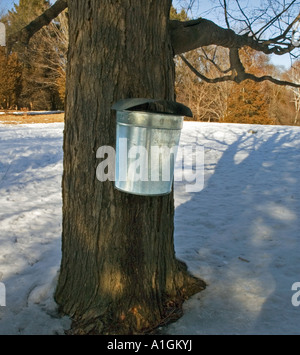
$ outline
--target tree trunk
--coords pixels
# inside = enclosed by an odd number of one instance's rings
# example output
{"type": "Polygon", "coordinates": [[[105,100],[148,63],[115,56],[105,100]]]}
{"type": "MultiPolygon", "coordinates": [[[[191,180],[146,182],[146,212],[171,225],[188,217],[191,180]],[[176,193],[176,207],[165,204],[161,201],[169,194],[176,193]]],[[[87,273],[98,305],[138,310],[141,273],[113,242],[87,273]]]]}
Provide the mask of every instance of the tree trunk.
{"type": "Polygon", "coordinates": [[[157,326],[179,308],[186,297],[203,289],[204,283],[189,275],[184,264],[176,260],[173,241],[174,219],[173,194],[162,197],[143,197],[126,194],[115,190],[112,182],[99,182],[96,177],[96,169],[100,161],[96,157],[96,150],[103,145],[115,147],[115,113],[110,109],[113,103],[123,98],[142,97],[174,100],[174,71],[173,54],[168,33],[168,18],[171,1],[109,0],[104,1],[90,0],[69,0],[70,43],[69,47],[67,77],[66,118],[64,137],[63,212],[62,261],[59,281],[56,292],[56,299],[62,310],[73,318],[73,334],[123,334],[142,333],[157,326]]]}

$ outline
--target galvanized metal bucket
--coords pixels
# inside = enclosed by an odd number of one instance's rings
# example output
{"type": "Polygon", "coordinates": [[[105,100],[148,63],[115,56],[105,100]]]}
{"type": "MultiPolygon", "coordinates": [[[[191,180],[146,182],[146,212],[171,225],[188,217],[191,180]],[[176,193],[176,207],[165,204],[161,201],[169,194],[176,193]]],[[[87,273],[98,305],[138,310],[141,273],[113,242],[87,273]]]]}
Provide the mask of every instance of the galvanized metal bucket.
{"type": "MultiPolygon", "coordinates": [[[[174,168],[181,130],[183,125],[184,115],[183,105],[172,102],[170,105],[172,109],[168,111],[168,102],[159,101],[164,104],[167,113],[163,113],[134,110],[131,109],[137,108],[141,109],[141,105],[158,102],[154,100],[144,99],[128,99],[119,102],[112,107],[117,110],[116,139],[116,155],[115,178],[115,187],[119,190],[131,194],[147,196],[154,196],[167,194],[171,193],[174,174],[174,168]],[[167,112],[174,111],[174,107],[180,111],[180,115],[167,112]]],[[[188,108],[185,113],[191,115],[188,108]]]]}

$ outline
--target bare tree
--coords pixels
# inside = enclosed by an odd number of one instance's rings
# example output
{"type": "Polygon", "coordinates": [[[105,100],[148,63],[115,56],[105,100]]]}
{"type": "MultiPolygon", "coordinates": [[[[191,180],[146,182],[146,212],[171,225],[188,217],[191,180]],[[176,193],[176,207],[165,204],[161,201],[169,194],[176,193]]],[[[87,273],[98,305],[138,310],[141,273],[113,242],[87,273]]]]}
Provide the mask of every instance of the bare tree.
{"type": "MultiPolygon", "coordinates": [[[[278,85],[289,85],[297,88],[299,84],[282,80],[278,80],[268,75],[259,77],[245,72],[245,69],[239,55],[239,49],[246,46],[269,55],[270,54],[282,55],[289,53],[296,59],[298,55],[294,54],[295,50],[298,46],[298,40],[294,41],[294,35],[298,28],[300,20],[299,6],[300,2],[296,0],[290,1],[276,1],[266,0],[264,5],[252,12],[252,16],[247,15],[239,0],[232,1],[235,6],[235,14],[231,13],[228,0],[223,0],[221,3],[224,10],[224,15],[227,26],[227,29],[221,27],[209,20],[202,18],[183,22],[175,20],[170,20],[170,32],[174,54],[181,55],[183,61],[203,80],[209,83],[223,82],[227,80],[238,82],[249,79],[258,82],[268,80],[278,85]],[[181,54],[194,49],[207,46],[212,44],[230,49],[228,57],[230,68],[219,71],[224,74],[230,72],[232,74],[214,78],[207,78],[192,68],[192,66],[181,54]],[[236,28],[237,22],[242,25],[238,33],[231,29],[233,21],[236,28]],[[265,34],[271,36],[266,39],[265,34]],[[236,14],[237,10],[239,17],[236,14]]],[[[68,5],[66,0],[59,0],[43,14],[20,31],[9,38],[8,49],[13,43],[20,42],[26,44],[33,35],[43,27],[47,25],[65,9],[68,5]]],[[[192,8],[196,1],[194,0],[189,0],[185,2],[186,8],[192,8]]],[[[213,62],[214,59],[207,59],[213,62]]]]}
{"type": "MultiPolygon", "coordinates": [[[[297,88],[292,87],[291,90],[293,95],[292,102],[294,103],[295,111],[294,124],[298,124],[300,109],[300,89],[299,87],[297,88]]],[[[298,60],[291,69],[291,77],[296,83],[300,84],[300,63],[298,60]]]]}
{"type": "MultiPolygon", "coordinates": [[[[300,20],[299,5],[299,1],[294,0],[289,2],[285,2],[276,1],[276,8],[273,1],[267,1],[264,7],[251,12],[252,16],[248,16],[245,9],[241,5],[241,1],[237,0],[233,1],[235,8],[234,12],[229,7],[229,1],[223,0],[222,4],[227,28],[221,28],[213,22],[202,18],[185,22],[173,21],[171,23],[173,48],[176,54],[180,55],[182,59],[197,76],[209,83],[214,83],[228,81],[234,81],[238,83],[248,79],[260,82],[267,80],[279,85],[289,85],[295,87],[300,85],[289,81],[279,80],[270,75],[266,75],[258,77],[252,74],[246,72],[240,57],[239,50],[246,46],[263,53],[281,55],[288,53],[297,58],[297,48],[294,40],[295,29],[300,20]],[[209,45],[211,44],[224,47],[229,49],[228,61],[229,65],[226,70],[220,70],[220,75],[214,78],[209,78],[204,75],[195,69],[182,54],[183,53],[193,49],[209,45]],[[232,21],[235,27],[239,27],[238,33],[233,30],[232,21]],[[265,38],[267,33],[270,37],[265,38]]],[[[208,60],[214,61],[214,57],[208,60]]]]}
{"type": "Polygon", "coordinates": [[[67,8],[67,1],[62,0],[58,0],[53,5],[37,18],[31,22],[25,27],[16,33],[11,35],[9,38],[7,46],[9,52],[14,44],[19,42],[25,45],[29,43],[30,38],[37,32],[45,26],[49,25],[55,18],[67,8]]]}
{"type": "MultiPolygon", "coordinates": [[[[39,31],[43,39],[43,46],[39,45],[40,41],[36,38],[35,45],[30,47],[35,49],[36,58],[40,59],[38,63],[35,63],[41,71],[46,71],[49,75],[43,77],[41,83],[45,87],[56,87],[60,95],[61,100],[64,100],[65,87],[68,43],[69,41],[68,26],[68,21],[67,10],[65,10],[59,14],[54,21],[51,21],[49,25],[44,27],[39,31]]],[[[37,78],[31,78],[36,81],[37,83],[37,78]]]]}
{"type": "MultiPolygon", "coordinates": [[[[51,22],[32,37],[29,44],[25,46],[19,44],[14,46],[13,51],[18,53],[18,58],[23,63],[22,89],[18,99],[18,105],[21,107],[30,107],[30,109],[62,109],[64,101],[65,81],[66,60],[68,45],[68,26],[66,10],[64,10],[51,22]]],[[[8,33],[12,34],[17,30],[21,29],[26,23],[35,18],[36,15],[49,7],[49,2],[42,0],[33,2],[27,1],[23,1],[8,13],[5,18],[8,33]]]]}
{"type": "MultiPolygon", "coordinates": [[[[179,101],[185,103],[193,112],[193,119],[204,121],[219,121],[225,114],[228,94],[231,83],[227,82],[216,83],[215,85],[211,85],[194,75],[193,71],[187,71],[186,66],[182,59],[179,56],[176,60],[176,96],[179,101]]],[[[191,51],[186,56],[192,65],[208,77],[214,77],[219,74],[220,68],[226,65],[223,59],[226,58],[227,49],[220,47],[210,46],[191,51]]]]}

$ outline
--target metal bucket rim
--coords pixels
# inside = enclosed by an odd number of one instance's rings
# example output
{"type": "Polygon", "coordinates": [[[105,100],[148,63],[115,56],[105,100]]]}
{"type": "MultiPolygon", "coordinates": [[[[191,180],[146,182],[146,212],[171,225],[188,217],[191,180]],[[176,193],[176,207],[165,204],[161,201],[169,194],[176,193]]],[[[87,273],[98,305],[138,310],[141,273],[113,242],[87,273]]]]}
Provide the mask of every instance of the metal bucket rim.
{"type": "Polygon", "coordinates": [[[117,124],[131,126],[157,129],[176,130],[181,130],[183,126],[184,116],[164,113],[155,113],[144,111],[119,110],[117,113],[117,124]],[[122,114],[123,120],[120,119],[120,114],[122,114]],[[130,122],[130,117],[132,119],[130,122]],[[155,122],[152,121],[155,120],[155,122]]]}

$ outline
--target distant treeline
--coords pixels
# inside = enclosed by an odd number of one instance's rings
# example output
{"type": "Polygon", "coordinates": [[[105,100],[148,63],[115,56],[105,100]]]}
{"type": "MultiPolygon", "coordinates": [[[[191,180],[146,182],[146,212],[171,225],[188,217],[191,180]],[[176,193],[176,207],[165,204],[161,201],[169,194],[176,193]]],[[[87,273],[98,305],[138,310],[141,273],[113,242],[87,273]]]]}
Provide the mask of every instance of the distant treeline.
{"type": "MultiPolygon", "coordinates": [[[[0,47],[0,109],[53,110],[64,109],[65,78],[66,58],[68,43],[68,32],[67,13],[65,12],[49,25],[34,35],[28,46],[18,44],[14,45],[11,52],[7,53],[5,47],[0,47]]],[[[20,0],[18,5],[15,4],[13,9],[3,16],[1,20],[6,26],[7,36],[19,30],[51,6],[48,0],[20,0]]]]}
{"type": "MultiPolygon", "coordinates": [[[[177,101],[182,102],[192,109],[196,121],[209,121],[258,124],[277,124],[300,125],[300,89],[287,86],[279,86],[267,81],[259,83],[247,80],[239,84],[229,81],[212,84],[202,80],[193,73],[180,58],[176,58],[176,95],[177,101]]],[[[195,69],[209,78],[214,78],[226,75],[230,66],[228,59],[228,49],[214,46],[208,46],[186,53],[185,56],[195,69]]],[[[256,52],[250,48],[245,48],[240,51],[241,58],[247,72],[258,76],[271,75],[280,79],[300,83],[300,61],[294,62],[293,67],[288,70],[274,66],[270,62],[270,57],[260,52],[256,52]]],[[[183,21],[188,19],[184,10],[179,13],[172,7],[171,18],[183,21]]]]}
{"type": "MultiPolygon", "coordinates": [[[[4,48],[0,46],[0,109],[55,110],[64,110],[65,84],[68,42],[68,18],[66,10],[49,25],[34,35],[27,47],[17,43],[9,54],[4,48]]],[[[300,90],[287,86],[279,86],[269,82],[258,83],[248,80],[238,84],[229,81],[212,84],[203,81],[192,72],[181,59],[176,57],[176,99],[191,108],[195,120],[242,123],[299,125],[300,121],[299,113],[300,109],[300,90]]],[[[247,71],[257,76],[270,75],[283,79],[300,83],[300,61],[294,63],[293,67],[288,70],[284,70],[271,64],[268,56],[245,47],[241,52],[241,58],[247,71]]],[[[213,78],[224,74],[230,65],[227,61],[228,56],[227,49],[220,47],[210,46],[186,53],[186,57],[195,68],[209,78],[213,78]]],[[[1,18],[6,25],[8,35],[19,30],[50,6],[49,0],[20,0],[18,5],[1,18]]],[[[188,15],[183,11],[179,14],[172,8],[171,17],[181,20],[186,20],[188,15]]]]}

